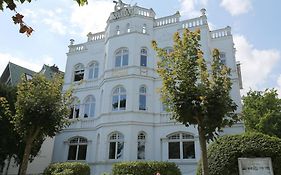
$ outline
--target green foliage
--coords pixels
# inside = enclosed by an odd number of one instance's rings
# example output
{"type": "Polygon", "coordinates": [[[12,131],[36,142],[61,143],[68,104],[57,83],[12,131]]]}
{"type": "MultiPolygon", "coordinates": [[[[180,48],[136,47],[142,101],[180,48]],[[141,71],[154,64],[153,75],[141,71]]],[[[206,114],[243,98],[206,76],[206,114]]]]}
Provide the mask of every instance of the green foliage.
{"type": "Polygon", "coordinates": [[[280,138],[281,138],[281,101],[278,97],[277,91],[273,89],[269,90],[268,89],[264,91],[249,91],[246,96],[243,97],[243,104],[244,102],[242,115],[246,127],[246,131],[255,131],[270,135],[271,136],[276,136],[280,138]]]}
{"type": "Polygon", "coordinates": [[[199,124],[206,132],[206,139],[213,138],[215,130],[223,128],[226,125],[231,125],[238,119],[234,112],[236,109],[236,105],[230,97],[231,84],[230,73],[230,69],[221,63],[219,56],[219,52],[216,48],[213,52],[213,58],[211,67],[211,71],[207,69],[207,65],[202,53],[199,42],[200,36],[200,31],[192,32],[186,29],[183,33],[182,40],[179,33],[175,33],[174,38],[174,51],[168,54],[164,49],[158,48],[155,41],[152,42],[153,47],[157,52],[159,57],[163,58],[158,64],[158,72],[163,81],[161,91],[162,100],[169,108],[176,120],[186,125],[195,124],[199,124]]]}
{"type": "Polygon", "coordinates": [[[150,161],[152,162],[147,161],[143,162],[144,161],[138,161],[134,162],[125,162],[117,163],[113,165],[112,174],[115,175],[154,175],[158,172],[162,175],[181,175],[180,169],[179,169],[175,163],[169,162],[162,162],[150,161]]]}
{"type": "Polygon", "coordinates": [[[63,163],[57,163],[49,165],[44,171],[43,175],[90,175],[90,168],[88,164],[79,162],[65,162],[63,163]]]}
{"type": "MultiPolygon", "coordinates": [[[[221,137],[209,146],[208,151],[208,156],[210,175],[235,175],[239,174],[238,163],[238,158],[243,157],[247,158],[260,157],[271,157],[274,173],[276,175],[281,175],[281,168],[280,164],[281,160],[281,140],[275,137],[271,137],[260,133],[244,133],[246,134],[239,135],[225,136],[221,137]]],[[[201,175],[201,164],[198,165],[197,171],[197,175],[201,175]]]]}

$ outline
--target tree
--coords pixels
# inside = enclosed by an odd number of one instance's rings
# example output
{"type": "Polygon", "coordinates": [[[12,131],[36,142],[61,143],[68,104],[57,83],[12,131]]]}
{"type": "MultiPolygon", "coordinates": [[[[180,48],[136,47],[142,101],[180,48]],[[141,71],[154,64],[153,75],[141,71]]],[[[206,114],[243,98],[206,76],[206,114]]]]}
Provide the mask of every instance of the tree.
{"type": "Polygon", "coordinates": [[[23,76],[22,82],[18,86],[17,97],[16,106],[15,104],[16,113],[13,117],[13,123],[15,126],[16,131],[20,134],[23,139],[25,146],[23,157],[20,168],[20,175],[25,175],[27,170],[28,162],[32,149],[34,145],[38,145],[36,142],[40,141],[40,139],[48,137],[52,137],[61,130],[69,124],[67,117],[69,113],[70,93],[66,93],[62,95],[61,89],[63,82],[62,77],[56,77],[52,80],[47,80],[43,75],[37,74],[30,80],[26,80],[23,76]]]}
{"type": "MultiPolygon", "coordinates": [[[[13,22],[20,25],[20,29],[19,32],[22,33],[26,33],[27,36],[30,36],[33,31],[34,31],[32,27],[28,26],[23,20],[24,16],[16,11],[17,4],[16,6],[16,4],[17,2],[23,4],[21,3],[29,2],[29,3],[33,0],[0,0],[0,10],[3,11],[5,7],[16,13],[12,18],[13,22]]],[[[88,2],[87,0],[74,0],[80,5],[78,6],[82,6],[89,3],[88,2]]]]}
{"type": "Polygon", "coordinates": [[[246,131],[250,131],[259,132],[272,136],[275,136],[281,138],[281,101],[278,97],[277,91],[274,89],[267,89],[264,91],[254,91],[250,90],[247,94],[247,96],[242,97],[244,103],[242,112],[242,116],[246,127],[246,131]]]}
{"type": "Polygon", "coordinates": [[[199,44],[200,36],[200,31],[191,32],[187,29],[184,29],[182,38],[178,32],[174,34],[174,44],[172,53],[168,53],[163,49],[158,47],[156,41],[152,41],[152,46],[162,60],[158,62],[158,67],[157,71],[162,79],[161,96],[163,103],[167,105],[169,110],[175,120],[187,126],[192,125],[197,125],[199,137],[200,146],[202,154],[203,168],[204,175],[208,175],[208,165],[207,158],[206,141],[215,137],[218,131],[221,131],[224,126],[231,126],[238,118],[235,112],[237,106],[230,97],[231,84],[230,73],[230,69],[221,63],[218,49],[214,49],[213,54],[213,61],[210,70],[208,68],[199,44]]]}
{"type": "MultiPolygon", "coordinates": [[[[0,172],[2,172],[5,165],[5,161],[7,160],[7,164],[5,172],[7,173],[11,159],[14,158],[15,164],[20,165],[22,161],[25,147],[25,143],[19,134],[15,130],[15,128],[12,122],[13,117],[15,114],[15,110],[16,94],[17,88],[13,86],[10,86],[0,83],[0,119],[0,139],[1,137],[0,144],[0,172]]],[[[44,140],[44,138],[41,138],[34,142],[32,149],[29,161],[31,162],[37,155],[39,151],[44,140]]]]}

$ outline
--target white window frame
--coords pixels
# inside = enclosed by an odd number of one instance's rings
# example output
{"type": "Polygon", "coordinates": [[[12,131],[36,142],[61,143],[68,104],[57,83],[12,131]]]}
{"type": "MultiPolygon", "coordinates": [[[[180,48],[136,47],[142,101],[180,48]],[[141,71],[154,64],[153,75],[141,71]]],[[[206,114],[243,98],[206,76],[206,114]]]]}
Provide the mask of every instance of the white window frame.
{"type": "Polygon", "coordinates": [[[119,87],[115,87],[112,92],[112,102],[111,100],[112,111],[122,111],[126,110],[127,100],[126,89],[122,86],[117,86],[119,87]],[[124,108],[122,107],[121,109],[121,97],[124,96],[125,96],[125,106],[124,108]],[[114,108],[113,104],[114,100],[115,97],[119,98],[117,100],[117,108],[114,108]]]}
{"type": "Polygon", "coordinates": [[[118,49],[115,53],[114,58],[114,66],[115,68],[119,68],[123,67],[128,66],[129,62],[129,50],[126,48],[122,48],[118,49]],[[119,56],[120,58],[120,65],[117,65],[117,60],[119,56]],[[125,61],[126,57],[125,57],[127,54],[127,62],[125,61]]]}
{"type": "Polygon", "coordinates": [[[93,62],[89,64],[88,69],[88,79],[90,80],[97,79],[99,75],[99,63],[97,62],[93,62]]]}
{"type": "Polygon", "coordinates": [[[124,135],[122,133],[118,132],[115,132],[111,133],[108,137],[108,159],[111,160],[123,159],[124,155],[124,135]],[[110,147],[111,149],[110,145],[111,143],[115,143],[114,154],[114,158],[110,158],[110,147]],[[123,147],[120,153],[120,157],[118,157],[118,145],[119,143],[122,144],[123,147]]]}
{"type": "Polygon", "coordinates": [[[145,132],[141,132],[138,134],[137,145],[137,159],[140,160],[145,160],[146,158],[146,134],[145,132]],[[143,158],[139,157],[139,144],[142,143],[144,147],[144,154],[143,152],[144,156],[143,158]]]}
{"type": "Polygon", "coordinates": [[[85,161],[87,158],[88,141],[86,138],[78,136],[79,137],[73,137],[69,139],[68,144],[69,145],[68,148],[68,152],[67,161],[85,161]],[[82,145],[86,145],[86,152],[85,159],[78,159],[80,145],[81,147],[82,145]],[[76,146],[76,152],[75,159],[69,159],[69,156],[70,146],[76,146]]]}
{"type": "Polygon", "coordinates": [[[87,96],[84,101],[84,111],[83,116],[84,118],[88,118],[95,117],[96,107],[96,100],[94,96],[90,95],[91,96],[87,96]],[[87,110],[86,106],[90,106],[88,107],[88,111],[85,110],[87,110]],[[90,114],[86,117],[85,116],[86,114],[90,114]]]}
{"type": "Polygon", "coordinates": [[[139,91],[139,110],[144,111],[148,110],[147,109],[147,87],[145,85],[141,85],[143,86],[140,86],[139,91]],[[144,96],[145,98],[145,104],[144,108],[141,108],[141,96],[144,96]]]}

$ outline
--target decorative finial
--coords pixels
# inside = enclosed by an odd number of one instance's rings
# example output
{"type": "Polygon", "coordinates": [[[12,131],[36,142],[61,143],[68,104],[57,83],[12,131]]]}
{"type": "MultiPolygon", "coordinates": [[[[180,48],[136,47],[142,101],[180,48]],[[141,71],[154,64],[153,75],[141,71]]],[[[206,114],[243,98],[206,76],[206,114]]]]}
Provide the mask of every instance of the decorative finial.
{"type": "Polygon", "coordinates": [[[70,45],[73,45],[75,40],[74,39],[70,39],[70,45]]]}
{"type": "Polygon", "coordinates": [[[200,11],[202,16],[204,16],[206,13],[206,9],[204,8],[203,7],[200,11]]]}

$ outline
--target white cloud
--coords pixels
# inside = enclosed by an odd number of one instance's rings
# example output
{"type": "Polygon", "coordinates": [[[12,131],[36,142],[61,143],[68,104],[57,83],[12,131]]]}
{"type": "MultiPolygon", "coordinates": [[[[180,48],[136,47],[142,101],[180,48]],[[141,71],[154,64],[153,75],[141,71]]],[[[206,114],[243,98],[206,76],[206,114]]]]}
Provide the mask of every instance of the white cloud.
{"type": "Polygon", "coordinates": [[[106,22],[111,12],[113,11],[114,5],[111,0],[91,0],[93,1],[88,1],[89,3],[88,5],[81,7],[76,6],[78,5],[73,5],[72,8],[72,12],[70,20],[71,24],[79,28],[83,36],[90,32],[95,33],[93,32],[97,32],[104,31],[106,24],[106,22]]]}
{"type": "Polygon", "coordinates": [[[235,46],[237,50],[236,56],[237,60],[241,62],[243,85],[244,88],[241,95],[245,95],[247,91],[249,91],[250,88],[254,90],[261,90],[261,88],[266,88],[263,86],[268,79],[269,75],[272,71],[275,65],[276,66],[278,61],[280,61],[281,55],[279,51],[277,50],[272,49],[262,50],[256,49],[253,45],[249,43],[245,37],[241,35],[236,35],[235,37],[234,35],[234,40],[235,46]]]}
{"type": "Polygon", "coordinates": [[[45,64],[52,65],[54,59],[51,57],[47,55],[42,56],[41,58],[35,59],[29,59],[22,57],[17,57],[8,53],[0,53],[0,74],[1,76],[8,63],[9,62],[10,62],[14,63],[18,65],[26,68],[37,72],[40,71],[44,63],[45,64]]]}
{"type": "Polygon", "coordinates": [[[233,16],[235,16],[249,12],[252,8],[252,3],[251,1],[253,0],[222,0],[220,4],[223,8],[224,8],[233,16]]]}
{"type": "Polygon", "coordinates": [[[55,18],[45,18],[44,20],[43,18],[43,23],[44,23],[50,27],[49,30],[55,33],[57,33],[63,35],[67,34],[66,33],[66,29],[67,29],[65,25],[59,20],[58,20],[55,18]]]}
{"type": "Polygon", "coordinates": [[[201,9],[207,6],[208,0],[179,0],[180,4],[181,4],[181,8],[180,9],[181,15],[186,16],[190,18],[201,16],[199,15],[201,14],[200,9],[201,9]]]}

